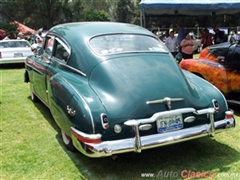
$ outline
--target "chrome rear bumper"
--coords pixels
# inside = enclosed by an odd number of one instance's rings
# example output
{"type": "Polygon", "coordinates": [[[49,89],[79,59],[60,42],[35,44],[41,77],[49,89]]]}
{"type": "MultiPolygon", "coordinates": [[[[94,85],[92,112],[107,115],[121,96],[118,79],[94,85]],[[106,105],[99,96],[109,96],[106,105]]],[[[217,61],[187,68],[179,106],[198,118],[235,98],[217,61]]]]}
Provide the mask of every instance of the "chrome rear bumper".
{"type": "MultiPolygon", "coordinates": [[[[140,153],[143,150],[172,144],[182,142],[193,139],[200,138],[206,136],[213,136],[217,133],[227,130],[227,129],[235,127],[235,120],[233,117],[224,119],[216,122],[214,122],[213,113],[216,111],[213,109],[206,109],[208,110],[198,111],[196,114],[206,113],[210,115],[210,123],[189,128],[182,129],[175,131],[168,132],[145,136],[140,137],[139,132],[139,125],[144,123],[148,123],[156,120],[160,116],[167,113],[164,112],[156,113],[151,119],[131,120],[127,121],[123,124],[130,126],[132,126],[134,134],[135,134],[133,138],[124,139],[120,140],[104,141],[99,143],[91,143],[85,142],[80,143],[80,142],[77,138],[73,136],[73,142],[75,147],[81,152],[87,156],[92,157],[103,157],[110,156],[114,154],[117,154],[129,152],[136,152],[140,153]]],[[[72,127],[71,126],[71,131],[81,136],[90,137],[90,135],[83,133],[72,127]]],[[[191,108],[186,108],[181,110],[186,112],[190,111],[195,110],[191,108]]],[[[91,134],[91,138],[98,137],[102,135],[97,134],[96,135],[91,134]]],[[[169,113],[177,113],[173,111],[166,111],[169,113]]],[[[230,110],[225,113],[232,113],[230,110]]]]}

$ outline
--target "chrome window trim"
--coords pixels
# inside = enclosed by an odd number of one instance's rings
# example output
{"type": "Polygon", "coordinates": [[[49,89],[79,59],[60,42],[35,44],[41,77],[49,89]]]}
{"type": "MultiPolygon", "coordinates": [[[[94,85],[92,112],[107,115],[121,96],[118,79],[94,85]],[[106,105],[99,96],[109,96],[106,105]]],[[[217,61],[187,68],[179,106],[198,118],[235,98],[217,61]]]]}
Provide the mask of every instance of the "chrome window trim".
{"type": "Polygon", "coordinates": [[[60,44],[64,45],[63,46],[67,51],[69,55],[70,58],[71,49],[70,46],[66,43],[67,42],[57,37],[55,38],[60,44]]]}

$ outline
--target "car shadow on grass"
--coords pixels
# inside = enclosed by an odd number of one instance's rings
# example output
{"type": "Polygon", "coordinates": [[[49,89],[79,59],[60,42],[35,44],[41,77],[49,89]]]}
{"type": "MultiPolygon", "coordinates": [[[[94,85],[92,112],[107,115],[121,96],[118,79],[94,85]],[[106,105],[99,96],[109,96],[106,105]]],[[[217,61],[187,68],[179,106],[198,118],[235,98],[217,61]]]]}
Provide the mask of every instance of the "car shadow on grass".
{"type": "Polygon", "coordinates": [[[32,102],[30,95],[28,98],[34,105],[39,111],[39,113],[43,114],[42,115],[54,129],[56,131],[59,133],[61,133],[60,129],[56,123],[48,107],[44,105],[41,101],[36,102],[32,102]]]}
{"type": "MultiPolygon", "coordinates": [[[[56,137],[60,145],[64,150],[78,170],[79,172],[79,177],[93,180],[104,179],[134,179],[132,180],[150,177],[155,177],[153,179],[158,179],[165,178],[171,179],[173,178],[178,179],[187,178],[189,172],[208,172],[208,178],[211,171],[215,176],[220,172],[228,172],[231,166],[240,160],[240,153],[235,149],[223,143],[208,137],[193,140],[181,143],[160,147],[153,149],[145,150],[140,153],[128,153],[120,154],[116,160],[114,160],[110,157],[102,158],[90,158],[85,156],[79,152],[69,152],[62,141],[61,133],[50,112],[42,103],[35,103],[35,105],[49,123],[58,133],[56,137]]],[[[234,112],[240,115],[239,111],[234,112]]]]}
{"type": "Polygon", "coordinates": [[[18,63],[14,64],[0,64],[0,69],[21,69],[25,67],[25,63],[18,63]]]}
{"type": "Polygon", "coordinates": [[[118,160],[114,161],[110,158],[104,158],[94,159],[86,157],[79,153],[72,154],[74,153],[67,152],[72,161],[78,169],[81,174],[92,180],[96,179],[139,179],[145,175],[143,174],[154,174],[154,177],[162,178],[164,174],[170,178],[181,178],[181,174],[185,176],[187,175],[186,173],[182,174],[182,172],[190,171],[195,172],[214,172],[214,169],[218,169],[218,172],[227,172],[229,169],[229,165],[233,164],[239,160],[240,153],[234,149],[226,145],[210,139],[208,138],[203,138],[199,139],[177,144],[157,148],[143,151],[139,154],[133,153],[120,154],[118,160]]]}
{"type": "Polygon", "coordinates": [[[235,115],[238,116],[240,116],[240,105],[235,104],[231,104],[230,106],[229,104],[229,108],[233,110],[235,115]]]}

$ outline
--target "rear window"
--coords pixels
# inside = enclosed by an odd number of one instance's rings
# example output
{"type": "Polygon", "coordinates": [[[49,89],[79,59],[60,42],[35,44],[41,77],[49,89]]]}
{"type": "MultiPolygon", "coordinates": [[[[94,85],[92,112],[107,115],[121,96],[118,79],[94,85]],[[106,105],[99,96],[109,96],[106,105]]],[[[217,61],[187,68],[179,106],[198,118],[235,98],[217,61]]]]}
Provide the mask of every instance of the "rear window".
{"type": "Polygon", "coordinates": [[[9,41],[5,42],[0,42],[0,48],[10,48],[25,47],[30,47],[29,43],[25,41],[9,41]]]}
{"type": "Polygon", "coordinates": [[[150,36],[131,34],[115,34],[111,35],[107,35],[94,37],[90,40],[90,45],[95,52],[102,55],[111,54],[121,53],[130,52],[168,52],[168,50],[163,43],[159,40],[150,36]]]}

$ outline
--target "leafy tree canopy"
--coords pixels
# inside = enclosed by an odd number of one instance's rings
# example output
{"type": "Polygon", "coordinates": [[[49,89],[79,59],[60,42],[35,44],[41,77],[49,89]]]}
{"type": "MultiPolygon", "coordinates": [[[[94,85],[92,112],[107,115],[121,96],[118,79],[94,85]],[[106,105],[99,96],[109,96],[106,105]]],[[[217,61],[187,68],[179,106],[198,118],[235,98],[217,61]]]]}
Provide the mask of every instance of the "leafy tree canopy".
{"type": "Polygon", "coordinates": [[[18,26],[16,24],[12,24],[8,21],[6,22],[0,23],[0,29],[2,29],[6,31],[6,33],[14,34],[18,32],[17,31],[18,26]]]}
{"type": "Polygon", "coordinates": [[[84,16],[84,20],[87,21],[110,21],[110,17],[109,16],[106,12],[102,10],[97,10],[89,9],[85,11],[84,16]]]}
{"type": "MultiPolygon", "coordinates": [[[[0,14],[9,22],[16,20],[34,29],[39,29],[41,28],[48,29],[55,25],[68,22],[91,21],[111,21],[131,23],[140,25],[140,11],[138,5],[141,0],[40,0],[9,0],[2,3],[0,9],[0,14]]],[[[215,26],[222,27],[235,27],[239,25],[240,19],[240,13],[232,15],[199,16],[168,16],[150,17],[146,17],[147,24],[146,28],[150,29],[157,28],[175,28],[176,22],[181,22],[186,27],[211,27],[215,26]]]]}

